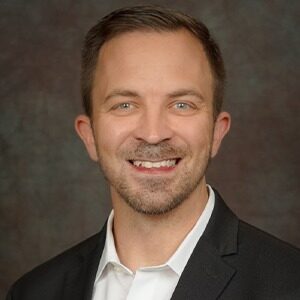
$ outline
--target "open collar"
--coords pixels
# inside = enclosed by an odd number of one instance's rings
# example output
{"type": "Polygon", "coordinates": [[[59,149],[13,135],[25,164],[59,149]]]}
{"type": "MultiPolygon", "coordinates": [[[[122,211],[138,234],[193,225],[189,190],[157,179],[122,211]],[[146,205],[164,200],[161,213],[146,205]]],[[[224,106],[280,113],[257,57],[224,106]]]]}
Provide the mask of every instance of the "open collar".
{"type": "MultiPolygon", "coordinates": [[[[215,195],[213,189],[208,185],[207,185],[209,197],[208,198],[207,203],[202,213],[194,226],[176,250],[174,254],[163,264],[158,266],[154,266],[143,268],[144,270],[151,269],[170,268],[180,277],[190,256],[194,249],[198,241],[202,235],[208,223],[212,213],[215,203],[215,195]]],[[[115,264],[120,266],[126,270],[130,273],[132,273],[126,266],[122,265],[118,256],[115,245],[113,234],[113,226],[114,210],[112,210],[110,214],[107,222],[106,235],[106,239],[104,248],[102,256],[100,260],[98,270],[96,276],[95,283],[99,280],[107,264],[115,264]]]]}
{"type": "MultiPolygon", "coordinates": [[[[188,299],[193,300],[203,299],[210,300],[215,300],[228,284],[235,274],[235,270],[224,261],[223,256],[232,255],[237,252],[237,242],[238,220],[232,212],[227,207],[218,193],[214,190],[216,199],[214,209],[212,215],[202,236],[198,242],[189,260],[184,269],[171,299],[176,300],[188,299]]],[[[93,241],[88,249],[78,254],[76,261],[71,269],[67,272],[63,285],[63,294],[61,299],[68,300],[88,300],[92,299],[93,287],[100,259],[104,248],[106,236],[106,223],[101,232],[95,236],[93,241]]]]}

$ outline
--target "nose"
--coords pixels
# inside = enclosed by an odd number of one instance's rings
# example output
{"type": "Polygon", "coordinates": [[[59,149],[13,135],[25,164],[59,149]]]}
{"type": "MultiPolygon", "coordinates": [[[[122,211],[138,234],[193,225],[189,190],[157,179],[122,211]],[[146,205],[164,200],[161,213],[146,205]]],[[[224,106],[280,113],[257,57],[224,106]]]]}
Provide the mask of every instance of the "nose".
{"type": "Polygon", "coordinates": [[[139,140],[142,140],[150,144],[157,144],[163,141],[171,139],[173,135],[173,131],[170,126],[167,114],[157,109],[151,109],[153,110],[148,110],[143,113],[140,117],[139,121],[134,133],[134,137],[139,140]]]}

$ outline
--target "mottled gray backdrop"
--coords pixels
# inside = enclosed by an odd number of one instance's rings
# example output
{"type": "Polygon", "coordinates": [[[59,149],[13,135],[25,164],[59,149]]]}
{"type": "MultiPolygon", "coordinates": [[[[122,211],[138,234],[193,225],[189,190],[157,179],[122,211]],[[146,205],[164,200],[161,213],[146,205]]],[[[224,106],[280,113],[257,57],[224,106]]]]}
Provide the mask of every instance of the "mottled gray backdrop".
{"type": "Polygon", "coordinates": [[[209,173],[209,182],[219,190],[233,210],[245,220],[295,245],[300,246],[299,159],[299,35],[299,1],[264,1],[212,0],[198,1],[99,1],[76,1],[0,0],[1,59],[0,116],[0,191],[1,195],[0,230],[0,298],[2,299],[9,285],[23,273],[99,230],[110,210],[107,188],[97,166],[89,160],[84,148],[73,130],[73,119],[81,111],[79,85],[80,48],[85,33],[89,27],[105,14],[124,5],[147,3],[158,4],[179,9],[198,17],[206,23],[219,42],[223,51],[228,73],[228,84],[225,108],[231,112],[233,119],[232,131],[224,143],[220,153],[211,166],[209,173]]]}

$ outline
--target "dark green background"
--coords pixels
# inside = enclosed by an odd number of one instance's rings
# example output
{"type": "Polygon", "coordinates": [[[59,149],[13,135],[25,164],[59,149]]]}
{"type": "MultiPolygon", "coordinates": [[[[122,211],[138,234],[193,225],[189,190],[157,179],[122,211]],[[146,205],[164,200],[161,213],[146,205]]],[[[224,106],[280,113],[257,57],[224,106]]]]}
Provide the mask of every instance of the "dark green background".
{"type": "Polygon", "coordinates": [[[1,196],[0,229],[0,298],[2,298],[8,287],[19,276],[33,267],[99,230],[110,210],[109,198],[105,184],[97,166],[90,161],[73,129],[73,118],[81,112],[79,83],[80,48],[87,29],[105,14],[124,5],[151,3],[179,9],[196,16],[206,23],[219,42],[224,54],[228,75],[228,84],[225,108],[231,112],[233,119],[232,129],[218,156],[213,162],[209,171],[209,182],[219,190],[233,210],[245,220],[295,245],[300,246],[299,159],[299,35],[299,1],[239,1],[235,0],[179,1],[50,1],[0,0],[1,51],[0,125],[0,192],[1,196]]]}

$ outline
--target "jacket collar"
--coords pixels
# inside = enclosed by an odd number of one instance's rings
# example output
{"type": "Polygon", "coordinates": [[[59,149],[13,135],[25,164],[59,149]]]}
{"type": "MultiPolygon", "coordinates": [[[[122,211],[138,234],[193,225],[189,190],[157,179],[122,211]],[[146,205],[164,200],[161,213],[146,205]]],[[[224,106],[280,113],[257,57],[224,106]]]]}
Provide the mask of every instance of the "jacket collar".
{"type": "Polygon", "coordinates": [[[65,277],[63,285],[63,294],[61,298],[63,300],[91,300],[92,298],[93,288],[98,266],[103,250],[105,244],[106,232],[106,226],[107,226],[106,222],[101,231],[90,239],[88,246],[76,256],[76,262],[73,268],[69,270],[65,277]]]}
{"type": "Polygon", "coordinates": [[[215,207],[210,220],[204,233],[203,237],[219,254],[221,256],[233,254],[237,252],[238,222],[239,224],[238,218],[234,214],[227,206],[222,198],[218,192],[214,188],[215,196],[215,207]]]}

